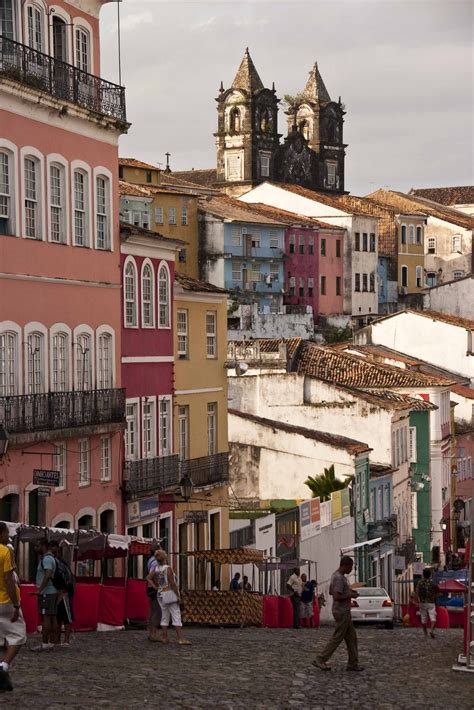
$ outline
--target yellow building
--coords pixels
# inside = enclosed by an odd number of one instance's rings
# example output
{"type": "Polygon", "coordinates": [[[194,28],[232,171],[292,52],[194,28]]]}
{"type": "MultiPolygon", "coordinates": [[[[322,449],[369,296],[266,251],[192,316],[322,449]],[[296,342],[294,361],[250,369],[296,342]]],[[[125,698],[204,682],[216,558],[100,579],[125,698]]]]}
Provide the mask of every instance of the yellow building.
{"type": "Polygon", "coordinates": [[[398,256],[397,277],[400,296],[418,293],[425,289],[425,275],[424,271],[425,265],[424,226],[426,222],[426,215],[410,214],[397,214],[398,256]]]}
{"type": "MultiPolygon", "coordinates": [[[[225,367],[227,350],[227,292],[219,288],[177,273],[174,288],[174,351],[175,355],[174,438],[183,477],[188,474],[194,484],[194,491],[189,502],[175,504],[176,531],[176,550],[179,554],[179,574],[181,587],[209,588],[219,572],[201,567],[181,554],[193,550],[228,548],[229,544],[227,398],[227,372],[225,367]]],[[[229,582],[221,578],[222,588],[229,582]]]]}
{"type": "MultiPolygon", "coordinates": [[[[163,184],[162,171],[155,166],[130,158],[119,158],[119,177],[123,182],[141,186],[152,199],[150,206],[150,221],[146,227],[165,236],[186,242],[186,246],[181,249],[176,264],[176,269],[182,273],[194,278],[198,278],[198,195],[185,188],[180,189],[178,185],[172,187],[163,184]]],[[[146,226],[142,224],[137,226],[146,226]]]]}

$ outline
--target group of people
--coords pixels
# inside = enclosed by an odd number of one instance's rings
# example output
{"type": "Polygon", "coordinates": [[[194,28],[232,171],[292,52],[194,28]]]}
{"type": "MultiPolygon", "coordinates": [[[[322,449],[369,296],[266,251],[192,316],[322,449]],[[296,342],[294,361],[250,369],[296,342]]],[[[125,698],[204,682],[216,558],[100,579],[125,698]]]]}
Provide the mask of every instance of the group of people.
{"type": "Polygon", "coordinates": [[[234,575],[230,583],[229,590],[232,591],[243,591],[250,592],[252,591],[252,587],[248,579],[248,576],[244,575],[241,582],[240,580],[241,574],[238,572],[234,574],[234,575]]]}
{"type": "Polygon", "coordinates": [[[309,581],[306,574],[300,574],[299,568],[295,568],[292,573],[287,582],[287,587],[290,591],[293,610],[293,628],[298,629],[302,627],[314,627],[314,615],[313,610],[317,584],[314,579],[309,581]]]}

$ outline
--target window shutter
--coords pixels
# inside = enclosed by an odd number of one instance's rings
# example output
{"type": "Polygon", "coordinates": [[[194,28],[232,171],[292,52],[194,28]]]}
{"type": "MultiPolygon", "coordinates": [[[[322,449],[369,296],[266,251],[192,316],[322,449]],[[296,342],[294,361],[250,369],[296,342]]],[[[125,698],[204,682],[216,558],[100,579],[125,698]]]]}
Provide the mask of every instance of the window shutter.
{"type": "Polygon", "coordinates": [[[409,459],[410,463],[416,463],[417,459],[416,431],[416,427],[409,427],[409,459]]]}
{"type": "Polygon", "coordinates": [[[418,529],[418,521],[417,498],[417,493],[412,491],[411,496],[411,510],[412,528],[418,529]]]}

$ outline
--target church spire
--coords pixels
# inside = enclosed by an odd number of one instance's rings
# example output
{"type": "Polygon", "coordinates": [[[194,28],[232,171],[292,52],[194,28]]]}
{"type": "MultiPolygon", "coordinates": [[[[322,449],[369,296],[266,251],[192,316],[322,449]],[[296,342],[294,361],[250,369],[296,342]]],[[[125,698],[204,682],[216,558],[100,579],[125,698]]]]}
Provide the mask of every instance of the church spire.
{"type": "Polygon", "coordinates": [[[306,98],[315,103],[324,102],[330,102],[331,100],[318,68],[317,62],[316,61],[313,67],[309,74],[309,77],[304,90],[303,94],[306,98]]]}
{"type": "Polygon", "coordinates": [[[247,47],[240,65],[232,84],[232,88],[243,89],[252,94],[256,91],[263,89],[264,87],[249,53],[248,47],[247,47]]]}

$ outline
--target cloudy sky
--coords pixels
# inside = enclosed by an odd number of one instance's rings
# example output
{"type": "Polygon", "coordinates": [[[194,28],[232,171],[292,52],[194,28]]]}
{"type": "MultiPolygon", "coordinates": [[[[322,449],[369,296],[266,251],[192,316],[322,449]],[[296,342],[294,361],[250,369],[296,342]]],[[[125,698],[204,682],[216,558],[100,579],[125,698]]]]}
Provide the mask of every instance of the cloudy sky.
{"type": "MultiPolygon", "coordinates": [[[[165,162],[165,151],[172,153],[171,166],[176,170],[215,166],[214,132],[217,118],[215,100],[221,79],[226,89],[231,83],[247,45],[265,87],[274,82],[279,96],[301,92],[312,64],[317,61],[328,91],[334,100],[341,96],[346,106],[345,139],[348,144],[346,159],[346,188],[355,194],[364,194],[381,186],[405,190],[414,187],[473,184],[473,0],[290,0],[214,1],[188,0],[124,0],[121,5],[122,75],[127,91],[128,118],[133,124],[128,135],[121,139],[120,153],[154,163],[165,162]]],[[[102,75],[113,81],[118,80],[117,7],[114,2],[102,9],[102,75]]],[[[284,133],[283,110],[279,120],[284,133]]]]}

